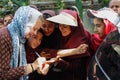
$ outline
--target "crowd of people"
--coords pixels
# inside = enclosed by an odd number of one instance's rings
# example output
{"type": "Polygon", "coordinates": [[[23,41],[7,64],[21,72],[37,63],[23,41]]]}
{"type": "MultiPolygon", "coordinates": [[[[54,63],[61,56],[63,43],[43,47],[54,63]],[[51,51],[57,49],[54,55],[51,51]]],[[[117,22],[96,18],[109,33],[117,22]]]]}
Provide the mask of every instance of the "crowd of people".
{"type": "Polygon", "coordinates": [[[120,78],[120,52],[119,48],[120,48],[119,36],[120,30],[119,30],[120,2],[119,0],[111,0],[108,8],[102,8],[98,10],[94,10],[90,9],[87,10],[87,15],[92,21],[94,25],[94,30],[93,28],[94,33],[89,32],[84,25],[82,20],[79,15],[77,8],[69,8],[61,10],[57,13],[53,10],[47,10],[39,11],[37,7],[33,5],[23,6],[19,7],[16,11],[14,15],[7,15],[0,21],[3,23],[0,29],[0,80],[119,80],[120,78]]]}

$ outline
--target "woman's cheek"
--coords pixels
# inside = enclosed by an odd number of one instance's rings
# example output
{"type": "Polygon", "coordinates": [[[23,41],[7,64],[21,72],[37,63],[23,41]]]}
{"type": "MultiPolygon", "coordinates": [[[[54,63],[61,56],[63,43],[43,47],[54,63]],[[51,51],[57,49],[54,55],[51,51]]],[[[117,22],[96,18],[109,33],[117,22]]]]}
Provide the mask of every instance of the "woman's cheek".
{"type": "Polygon", "coordinates": [[[30,29],[31,28],[27,27],[25,29],[25,37],[28,38],[29,38],[30,29]]]}

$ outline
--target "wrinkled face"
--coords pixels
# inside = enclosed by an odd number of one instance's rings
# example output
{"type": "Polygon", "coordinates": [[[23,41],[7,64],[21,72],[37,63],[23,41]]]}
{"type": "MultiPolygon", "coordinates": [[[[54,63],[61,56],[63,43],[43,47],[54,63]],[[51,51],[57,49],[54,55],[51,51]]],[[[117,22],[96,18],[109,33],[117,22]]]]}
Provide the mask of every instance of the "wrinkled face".
{"type": "Polygon", "coordinates": [[[7,15],[4,17],[4,21],[3,23],[6,27],[12,20],[11,16],[7,15]]]}
{"type": "Polygon", "coordinates": [[[114,11],[118,13],[118,9],[120,9],[120,0],[112,0],[109,5],[110,8],[114,10],[114,11]]]}
{"type": "Polygon", "coordinates": [[[43,33],[38,32],[37,34],[32,36],[28,39],[28,43],[30,47],[34,49],[38,47],[41,43],[43,35],[41,34],[43,33]]]}
{"type": "Polygon", "coordinates": [[[59,28],[62,34],[62,36],[67,36],[71,33],[71,29],[69,25],[59,24],[59,28]]]}
{"type": "Polygon", "coordinates": [[[43,31],[46,36],[50,36],[54,31],[55,27],[54,23],[51,22],[46,20],[44,26],[42,28],[43,31]]]}
{"type": "Polygon", "coordinates": [[[25,29],[26,33],[25,36],[27,39],[31,37],[32,35],[36,35],[37,32],[43,24],[42,23],[42,22],[39,18],[34,27],[27,28],[25,29]]]}
{"type": "Polygon", "coordinates": [[[100,36],[103,36],[104,34],[104,30],[105,26],[102,20],[102,19],[95,18],[93,19],[94,27],[94,32],[100,36]]]}

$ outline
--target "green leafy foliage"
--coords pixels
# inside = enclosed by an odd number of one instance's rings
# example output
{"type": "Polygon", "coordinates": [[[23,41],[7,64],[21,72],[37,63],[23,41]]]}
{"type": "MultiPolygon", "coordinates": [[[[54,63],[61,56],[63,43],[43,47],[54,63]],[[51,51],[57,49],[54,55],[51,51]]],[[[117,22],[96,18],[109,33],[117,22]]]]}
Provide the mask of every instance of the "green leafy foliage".
{"type": "Polygon", "coordinates": [[[57,2],[57,8],[59,9],[63,9],[64,7],[64,2],[61,0],[56,0],[57,2]]]}
{"type": "Polygon", "coordinates": [[[11,13],[9,14],[14,14],[14,13],[17,9],[17,8],[21,6],[28,5],[29,4],[29,0],[0,0],[0,9],[1,7],[0,12],[0,18],[4,16],[5,15],[11,13]]]}
{"type": "Polygon", "coordinates": [[[110,1],[112,0],[102,0],[103,6],[108,6],[110,1]]]}

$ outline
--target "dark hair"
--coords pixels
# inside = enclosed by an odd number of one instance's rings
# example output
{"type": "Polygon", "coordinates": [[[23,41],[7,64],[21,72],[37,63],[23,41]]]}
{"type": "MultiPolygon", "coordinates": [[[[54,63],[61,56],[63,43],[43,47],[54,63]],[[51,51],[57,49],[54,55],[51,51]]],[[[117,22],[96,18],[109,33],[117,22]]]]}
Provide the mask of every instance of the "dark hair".
{"type": "Polygon", "coordinates": [[[44,20],[45,19],[52,17],[51,15],[47,13],[43,13],[44,20]]]}
{"type": "Polygon", "coordinates": [[[38,32],[42,33],[42,36],[44,34],[41,28],[36,32],[38,32]]]}

